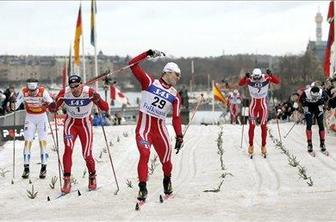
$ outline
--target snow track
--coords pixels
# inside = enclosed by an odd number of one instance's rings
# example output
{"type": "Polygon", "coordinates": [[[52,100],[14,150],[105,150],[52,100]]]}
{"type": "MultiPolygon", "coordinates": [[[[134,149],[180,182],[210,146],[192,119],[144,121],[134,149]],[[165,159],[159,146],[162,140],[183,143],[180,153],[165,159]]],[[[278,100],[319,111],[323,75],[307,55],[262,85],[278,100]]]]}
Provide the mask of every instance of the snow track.
{"type": "MultiPolygon", "coordinates": [[[[84,176],[85,163],[82,158],[80,143],[76,142],[73,155],[73,175],[76,180],[72,190],[79,189],[82,195],[78,196],[76,192],[55,200],[59,193],[59,181],[56,182],[56,189],[52,190],[49,186],[52,176],[58,176],[56,152],[49,151],[50,156],[46,180],[37,179],[40,168],[38,142],[34,140],[32,149],[31,184],[26,180],[21,179],[23,141],[16,141],[16,177],[13,186],[10,182],[12,177],[12,142],[7,143],[0,152],[0,168],[11,171],[3,177],[0,176],[0,219],[5,220],[20,220],[24,214],[24,220],[95,220],[160,221],[164,220],[173,221],[207,221],[211,220],[232,221],[265,221],[336,220],[336,215],[325,205],[332,206],[336,204],[336,137],[327,136],[326,144],[331,156],[325,156],[318,151],[318,142],[317,129],[313,128],[313,143],[318,155],[314,158],[307,154],[306,148],[305,129],[303,125],[296,126],[291,133],[283,142],[285,146],[300,162],[307,169],[307,173],[314,180],[314,186],[310,187],[298,176],[298,169],[288,165],[287,156],[282,153],[268,137],[267,142],[268,155],[266,159],[261,156],[261,146],[260,127],[255,128],[255,156],[250,160],[247,154],[248,125],[244,125],[244,140],[242,150],[240,146],[242,128],[238,125],[223,125],[223,159],[226,172],[233,175],[220,178],[222,173],[216,140],[220,131],[220,126],[200,126],[192,125],[184,138],[185,144],[179,154],[172,153],[173,170],[172,181],[175,197],[161,205],[159,195],[163,193],[161,164],[157,158],[155,170],[148,180],[148,197],[146,203],[140,211],[134,211],[138,189],[137,173],[138,151],[135,143],[134,132],[135,126],[106,127],[107,141],[113,143],[110,149],[120,188],[118,195],[114,195],[116,187],[107,153],[103,153],[102,158],[98,156],[106,146],[101,127],[94,128],[94,155],[97,160],[97,182],[100,189],[93,192],[87,192],[87,172],[84,176]],[[26,190],[30,190],[33,184],[38,195],[33,201],[27,197],[26,190]],[[223,181],[220,192],[216,193],[202,191],[216,188],[223,181]],[[132,189],[126,185],[126,181],[131,181],[132,189]],[[47,195],[52,200],[47,202],[47,195]],[[116,142],[119,135],[120,141],[116,142]]],[[[293,123],[280,123],[282,135],[286,133],[293,123]]],[[[274,136],[278,136],[276,124],[269,124],[274,136]]],[[[172,126],[167,127],[174,145],[174,132],[172,126]]],[[[60,140],[60,153],[62,158],[64,144],[60,140]]],[[[155,151],[152,147],[150,160],[154,159],[155,151]]],[[[51,137],[47,147],[52,147],[51,137]]],[[[63,131],[59,128],[59,139],[63,131]]]]}

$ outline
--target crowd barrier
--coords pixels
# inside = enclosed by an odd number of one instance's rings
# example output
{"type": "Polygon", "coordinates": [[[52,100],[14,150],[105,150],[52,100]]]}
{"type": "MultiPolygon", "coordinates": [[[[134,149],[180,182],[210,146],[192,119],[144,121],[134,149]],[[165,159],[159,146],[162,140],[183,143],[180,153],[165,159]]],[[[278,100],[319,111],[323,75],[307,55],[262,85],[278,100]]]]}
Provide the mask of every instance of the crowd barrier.
{"type": "Polygon", "coordinates": [[[13,140],[15,134],[15,139],[18,140],[23,140],[24,121],[25,119],[25,111],[23,110],[17,110],[19,111],[9,113],[3,116],[0,116],[0,145],[2,145],[7,141],[9,140],[13,140]]]}

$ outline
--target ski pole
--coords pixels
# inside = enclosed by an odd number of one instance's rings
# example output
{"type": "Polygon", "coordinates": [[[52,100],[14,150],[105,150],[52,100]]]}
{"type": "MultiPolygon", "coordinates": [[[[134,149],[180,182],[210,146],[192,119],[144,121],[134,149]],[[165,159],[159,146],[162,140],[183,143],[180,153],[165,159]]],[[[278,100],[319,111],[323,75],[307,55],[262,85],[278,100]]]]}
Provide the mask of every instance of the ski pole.
{"type": "Polygon", "coordinates": [[[113,71],[108,70],[101,74],[89,80],[85,83],[86,85],[94,83],[94,82],[99,80],[103,78],[107,78],[109,76],[113,74],[119,73],[139,63],[143,60],[147,58],[146,56],[145,58],[141,60],[134,63],[128,65],[116,70],[111,70],[113,71]]]}
{"type": "Polygon", "coordinates": [[[242,127],[241,139],[241,143],[240,148],[242,149],[243,140],[244,128],[244,124],[245,126],[244,121],[242,127]]]}
{"type": "Polygon", "coordinates": [[[58,160],[58,167],[59,175],[60,187],[60,191],[62,188],[61,173],[61,164],[59,152],[59,148],[58,135],[57,120],[56,111],[54,114],[55,127],[56,141],[56,149],[58,160]]]}
{"type": "MultiPolygon", "coordinates": [[[[139,63],[145,59],[148,57],[146,57],[134,63],[132,63],[123,67],[119,69],[115,70],[112,71],[108,70],[105,72],[89,80],[85,83],[86,85],[91,84],[96,81],[101,80],[99,79],[105,78],[113,74],[115,74],[123,71],[139,63]]],[[[163,52],[160,52],[160,56],[163,55],[161,56],[165,56],[167,55],[163,52]]]]}
{"type": "Polygon", "coordinates": [[[13,113],[14,117],[13,115],[14,120],[13,129],[14,127],[13,132],[13,175],[11,183],[14,184],[15,174],[15,142],[16,138],[14,137],[16,137],[15,133],[16,129],[16,110],[14,110],[14,115],[13,113]]]}
{"type": "MultiPolygon", "coordinates": [[[[109,158],[111,165],[113,173],[115,180],[115,184],[116,182],[117,189],[114,194],[117,195],[118,191],[119,191],[119,187],[115,171],[111,155],[107,140],[105,129],[103,125],[103,123],[101,126],[103,133],[106,145],[107,150],[108,152],[109,158]]],[[[100,114],[102,118],[103,118],[102,114],[100,114]]]]}
{"type": "Polygon", "coordinates": [[[54,150],[56,150],[56,143],[54,134],[52,128],[49,118],[48,114],[47,117],[49,126],[52,136],[52,138],[54,146],[54,150]]]}
{"type": "Polygon", "coordinates": [[[279,139],[282,145],[282,141],[281,134],[279,124],[279,119],[278,114],[281,112],[276,111],[276,120],[277,126],[279,137],[279,139]]]}
{"type": "MultiPolygon", "coordinates": [[[[204,101],[203,94],[201,94],[201,98],[196,105],[192,113],[192,115],[191,119],[190,119],[188,124],[184,130],[182,134],[183,136],[184,137],[193,119],[198,108],[202,101],[204,101]]],[[[178,154],[180,150],[183,146],[184,145],[183,143],[179,149],[177,149],[176,154],[178,154]]]]}
{"type": "Polygon", "coordinates": [[[285,138],[286,138],[295,126],[297,124],[305,119],[305,118],[302,119],[298,121],[295,121],[291,128],[289,130],[284,137],[285,138]]]}
{"type": "Polygon", "coordinates": [[[203,94],[200,95],[201,98],[196,105],[192,113],[192,116],[190,120],[183,133],[183,137],[184,137],[192,121],[193,120],[198,108],[202,101],[204,101],[203,94]]]}

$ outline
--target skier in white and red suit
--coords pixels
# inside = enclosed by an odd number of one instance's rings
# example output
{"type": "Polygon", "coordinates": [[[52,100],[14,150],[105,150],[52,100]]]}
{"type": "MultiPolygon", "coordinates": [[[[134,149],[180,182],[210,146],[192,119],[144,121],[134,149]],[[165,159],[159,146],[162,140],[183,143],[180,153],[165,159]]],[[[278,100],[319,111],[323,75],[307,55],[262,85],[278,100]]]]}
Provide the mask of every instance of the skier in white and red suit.
{"type": "Polygon", "coordinates": [[[48,119],[46,111],[48,106],[53,100],[48,92],[44,86],[40,85],[38,80],[34,78],[27,79],[27,84],[19,93],[15,104],[16,110],[23,102],[25,107],[26,113],[24,128],[24,138],[25,140],[23,152],[24,162],[24,171],[22,175],[23,179],[29,178],[30,168],[31,151],[32,143],[34,139],[35,133],[37,130],[40,147],[41,167],[39,178],[43,179],[46,177],[47,169],[47,161],[48,157],[47,148],[47,129],[48,119]]]}
{"type": "Polygon", "coordinates": [[[235,91],[229,93],[228,100],[228,104],[230,111],[230,120],[231,124],[236,124],[238,120],[238,115],[240,111],[239,108],[240,103],[241,105],[241,98],[239,93],[237,89],[233,90],[235,91]]]}
{"type": "Polygon", "coordinates": [[[248,130],[249,138],[249,142],[248,153],[252,155],[254,151],[253,141],[254,135],[254,131],[256,124],[258,118],[259,118],[261,129],[262,144],[261,151],[263,155],[266,155],[267,151],[266,147],[267,127],[268,112],[267,101],[268,91],[270,83],[278,84],[281,82],[277,76],[273,75],[271,71],[267,68],[266,74],[262,74],[261,70],[259,68],[255,68],[252,73],[252,76],[250,73],[246,73],[244,77],[239,81],[239,85],[242,86],[247,85],[248,87],[251,98],[251,101],[249,107],[249,132],[248,130]]]}
{"type": "Polygon", "coordinates": [[[75,141],[78,135],[82,146],[82,152],[84,159],[85,159],[89,174],[89,182],[88,186],[89,190],[93,190],[97,188],[96,181],[96,175],[95,162],[92,153],[93,132],[92,127],[92,109],[94,104],[104,111],[108,111],[109,107],[107,102],[102,99],[100,95],[96,92],[94,88],[82,84],[81,77],[77,75],[70,75],[68,81],[69,86],[61,90],[56,97],[56,102],[50,104],[48,109],[52,112],[56,112],[59,107],[63,105],[66,110],[66,115],[64,123],[64,140],[65,148],[63,157],[64,173],[64,183],[61,191],[68,194],[71,190],[71,184],[70,180],[72,163],[72,154],[75,141]]]}
{"type": "Polygon", "coordinates": [[[172,124],[175,131],[176,137],[175,149],[180,150],[183,142],[183,137],[181,127],[180,111],[181,99],[177,91],[174,87],[181,76],[181,72],[177,64],[170,62],[165,65],[160,79],[155,79],[143,70],[138,63],[148,57],[155,57],[160,56],[161,52],[154,50],[149,50],[132,59],[128,64],[134,64],[131,68],[134,75],[141,84],[141,98],[136,130],[136,139],[137,145],[140,155],[138,166],[139,190],[138,199],[144,201],[147,196],[147,189],[146,184],[148,176],[148,163],[150,155],[150,147],[153,145],[159,157],[161,163],[164,176],[163,182],[164,192],[167,196],[172,193],[171,177],[172,167],[171,159],[172,149],[166,125],[166,117],[168,113],[172,111],[172,124]]]}

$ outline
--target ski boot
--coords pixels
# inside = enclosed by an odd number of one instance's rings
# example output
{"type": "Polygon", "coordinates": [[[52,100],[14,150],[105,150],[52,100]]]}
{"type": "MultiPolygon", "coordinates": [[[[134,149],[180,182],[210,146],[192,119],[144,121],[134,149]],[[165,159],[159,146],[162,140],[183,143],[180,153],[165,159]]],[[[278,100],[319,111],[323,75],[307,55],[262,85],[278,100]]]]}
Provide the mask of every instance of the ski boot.
{"type": "Polygon", "coordinates": [[[24,170],[22,176],[23,179],[27,179],[29,176],[30,171],[29,166],[29,164],[24,164],[24,170]]]}
{"type": "Polygon", "coordinates": [[[266,146],[262,146],[261,148],[261,152],[263,157],[266,158],[267,151],[266,146]]]}
{"type": "Polygon", "coordinates": [[[329,153],[326,149],[324,142],[321,142],[320,145],[320,149],[323,154],[328,156],[329,154],[329,153]]]}
{"type": "Polygon", "coordinates": [[[171,177],[169,176],[164,176],[163,183],[164,192],[167,196],[168,195],[172,194],[173,191],[171,181],[171,177]]]}
{"type": "Polygon", "coordinates": [[[326,151],[326,147],[325,146],[324,141],[322,141],[320,142],[320,146],[321,152],[322,152],[326,151]]]}
{"type": "Polygon", "coordinates": [[[146,200],[148,192],[146,186],[146,182],[139,182],[138,187],[139,185],[139,191],[137,199],[140,201],[144,201],[143,202],[146,200]]]}
{"type": "Polygon", "coordinates": [[[253,157],[254,148],[253,145],[249,145],[248,149],[248,153],[250,157],[251,160],[253,157]]]}
{"type": "Polygon", "coordinates": [[[313,147],[312,143],[308,143],[307,150],[309,154],[313,157],[315,157],[316,156],[314,150],[313,152],[313,147]]]}
{"type": "Polygon", "coordinates": [[[307,147],[307,151],[310,153],[314,152],[313,151],[313,145],[310,143],[308,143],[307,147]]]}
{"type": "Polygon", "coordinates": [[[42,163],[40,172],[39,177],[40,179],[44,179],[46,177],[47,169],[46,170],[47,166],[46,164],[43,164],[42,163]]]}
{"type": "Polygon", "coordinates": [[[88,187],[89,191],[96,190],[97,186],[96,179],[96,174],[94,171],[92,174],[91,172],[89,176],[89,180],[88,187]]]}
{"type": "Polygon", "coordinates": [[[64,179],[63,188],[61,190],[62,193],[66,194],[70,193],[71,189],[71,180],[70,175],[66,175],[68,176],[64,176],[63,181],[64,179]]]}

